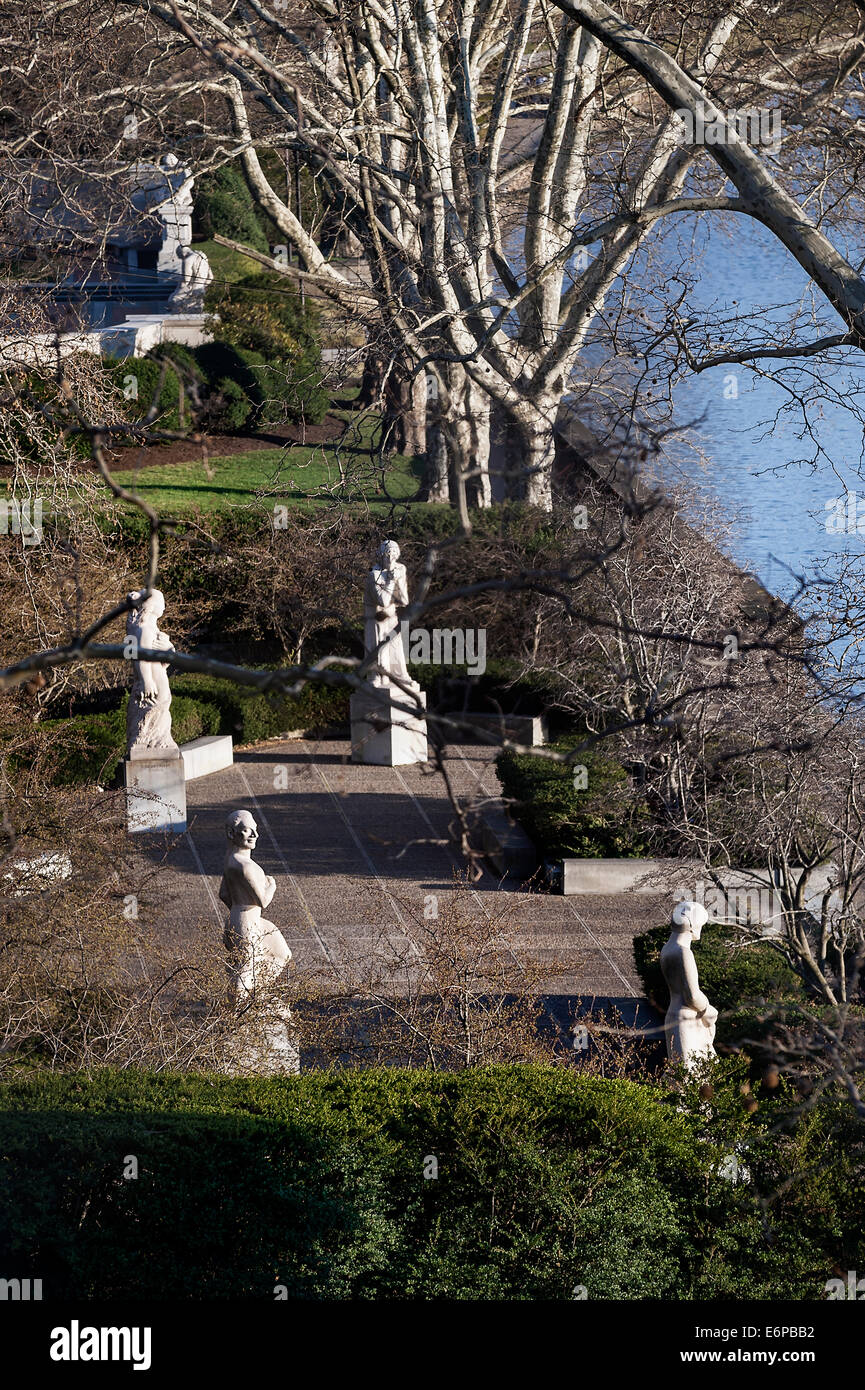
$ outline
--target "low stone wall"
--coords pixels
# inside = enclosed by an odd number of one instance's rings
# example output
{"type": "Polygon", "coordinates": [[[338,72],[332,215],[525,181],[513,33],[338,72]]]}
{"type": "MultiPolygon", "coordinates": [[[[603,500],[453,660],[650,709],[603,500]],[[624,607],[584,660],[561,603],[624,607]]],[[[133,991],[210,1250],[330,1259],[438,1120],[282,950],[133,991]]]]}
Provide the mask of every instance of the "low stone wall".
{"type": "Polygon", "coordinates": [[[83,352],[120,358],[145,356],[153,347],[166,342],[177,342],[191,347],[212,340],[204,328],[205,316],[200,314],[182,314],[160,313],[129,316],[121,323],[87,331],[58,334],[46,333],[0,339],[0,362],[50,367],[57,359],[83,352]]]}
{"type": "MultiPolygon", "coordinates": [[[[780,930],[782,907],[777,873],[768,870],[721,869],[710,871],[700,862],[674,859],[578,859],[563,859],[561,867],[561,891],[566,895],[637,893],[656,894],[670,893],[677,900],[689,899],[700,902],[706,907],[711,920],[760,922],[768,935],[780,930]]],[[[804,907],[815,916],[820,914],[823,896],[833,886],[835,869],[831,864],[811,872],[804,899],[804,907]]],[[[792,871],[797,886],[804,870],[797,868],[792,871]]],[[[832,893],[829,906],[835,905],[837,897],[832,893]]]]}
{"type": "Polygon", "coordinates": [[[488,733],[495,739],[503,736],[512,741],[528,746],[541,746],[549,742],[546,716],[501,715],[494,713],[461,712],[443,716],[459,721],[461,728],[444,727],[446,743],[468,743],[482,741],[475,737],[475,733],[488,733]]]}
{"type": "Polygon", "coordinates": [[[179,746],[183,761],[185,778],[187,782],[230,767],[233,763],[233,741],[231,735],[207,735],[179,746]]]}

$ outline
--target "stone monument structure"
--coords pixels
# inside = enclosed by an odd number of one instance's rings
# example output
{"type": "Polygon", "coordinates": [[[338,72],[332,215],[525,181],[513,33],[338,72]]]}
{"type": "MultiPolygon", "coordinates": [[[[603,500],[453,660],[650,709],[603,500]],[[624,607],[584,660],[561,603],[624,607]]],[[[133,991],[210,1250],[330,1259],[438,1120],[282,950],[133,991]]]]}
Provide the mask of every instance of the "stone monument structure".
{"type": "Polygon", "coordinates": [[[158,622],[165,610],[164,595],[156,589],[149,591],[137,591],[128,595],[131,606],[127,619],[126,636],[127,649],[133,664],[134,680],[127,712],[127,756],[124,766],[127,795],[127,823],[129,832],[156,831],[180,832],[186,830],[186,795],[183,757],[171,733],[171,695],[166,662],[137,659],[141,650],[172,652],[174,648],[168,636],[159,629],[158,622]]]}
{"type": "Polygon", "coordinates": [[[702,929],[708,920],[708,913],[701,903],[686,901],[677,904],[672,915],[672,932],[660,955],[661,970],[670,992],[670,1001],[665,1020],[665,1031],[668,1057],[673,1061],[681,1061],[689,1069],[701,1061],[715,1056],[714,1041],[718,1013],[700,989],[697,968],[692,949],[693,942],[699,941],[702,929]]]}
{"type": "Polygon", "coordinates": [[[379,548],[377,562],[367,576],[364,592],[364,639],[365,657],[371,664],[365,687],[354,694],[350,702],[353,761],[369,764],[394,766],[425,762],[428,755],[425,712],[426,697],[408,672],[402,638],[400,613],[409,603],[406,569],[399,559],[400,551],[396,541],[385,540],[379,548]]]}
{"type": "Polygon", "coordinates": [[[257,825],[250,811],[239,809],[231,812],[226,820],[227,847],[219,897],[230,911],[223,941],[229,953],[229,973],[232,1002],[241,1015],[257,1000],[263,1006],[251,1019],[252,1037],[241,1035],[234,1056],[240,1070],[279,1074],[299,1072],[299,1053],[290,1036],[291,1020],[288,1007],[268,993],[291,959],[291,952],[278,926],[261,915],[274,898],[277,883],[251,858],[258,839],[257,825]]]}

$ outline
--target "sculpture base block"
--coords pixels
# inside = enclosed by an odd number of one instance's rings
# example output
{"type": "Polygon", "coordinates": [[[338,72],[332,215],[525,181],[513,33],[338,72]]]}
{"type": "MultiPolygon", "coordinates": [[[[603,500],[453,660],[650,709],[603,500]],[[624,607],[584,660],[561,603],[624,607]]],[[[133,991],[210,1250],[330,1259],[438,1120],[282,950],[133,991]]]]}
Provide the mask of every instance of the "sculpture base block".
{"type": "MultiPolygon", "coordinates": [[[[370,692],[358,691],[350,699],[352,762],[383,766],[400,766],[428,761],[426,722],[424,717],[416,717],[397,707],[394,700],[406,705],[412,698],[397,690],[371,688],[370,692]]],[[[426,695],[418,691],[417,699],[422,709],[426,709],[426,695]]]]}
{"type": "Polygon", "coordinates": [[[268,1007],[265,1016],[255,1019],[249,1030],[241,1029],[232,1041],[229,1057],[222,1069],[225,1074],[236,1076],[275,1076],[300,1074],[300,1055],[295,1032],[288,1007],[275,1003],[268,1007]]]}
{"type": "Polygon", "coordinates": [[[126,760],[124,764],[128,833],[157,832],[182,833],[187,827],[184,762],[182,756],[161,758],[126,760]]]}

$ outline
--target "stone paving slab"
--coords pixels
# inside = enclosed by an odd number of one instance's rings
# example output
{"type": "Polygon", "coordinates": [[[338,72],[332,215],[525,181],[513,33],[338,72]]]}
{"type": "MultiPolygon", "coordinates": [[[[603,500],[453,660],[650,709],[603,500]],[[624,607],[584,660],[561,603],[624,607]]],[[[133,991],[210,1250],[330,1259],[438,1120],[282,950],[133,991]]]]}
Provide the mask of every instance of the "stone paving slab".
{"type": "MultiPolygon", "coordinates": [[[[462,867],[447,834],[454,815],[440,777],[423,766],[385,768],[351,764],[349,741],[312,742],[292,739],[235,752],[234,765],[187,785],[189,829],[169,850],[152,907],[166,933],[222,932],[225,910],[217,898],[225,846],[224,821],[231,808],[248,807],[259,823],[258,863],[277,879],[278,889],[268,915],[285,934],[299,968],[311,969],[375,951],[383,935],[402,951],[421,940],[425,898],[447,898],[462,867]]],[[[552,993],[635,1001],[643,992],[633,964],[633,935],[666,918],[670,905],[663,895],[592,896],[573,899],[505,887],[487,870],[470,888],[470,901],[478,911],[504,912],[505,929],[519,957],[547,967],[563,961],[568,974],[549,980],[552,993]]],[[[448,751],[448,772],[460,800],[476,802],[501,795],[493,761],[496,751],[488,746],[454,745],[448,751]]],[[[140,856],[156,862],[160,852],[135,846],[140,856]]]]}

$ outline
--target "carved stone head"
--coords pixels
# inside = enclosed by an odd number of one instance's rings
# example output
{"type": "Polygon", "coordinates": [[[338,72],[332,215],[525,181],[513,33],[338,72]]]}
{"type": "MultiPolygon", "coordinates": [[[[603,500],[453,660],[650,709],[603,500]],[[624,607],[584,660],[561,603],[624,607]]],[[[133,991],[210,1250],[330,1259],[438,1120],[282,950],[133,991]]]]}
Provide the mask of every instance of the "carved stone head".
{"type": "Polygon", "coordinates": [[[378,556],[384,569],[392,569],[395,564],[399,561],[400,555],[400,547],[395,541],[387,539],[380,544],[378,551],[378,556]]]}
{"type": "Polygon", "coordinates": [[[685,928],[689,930],[694,941],[699,941],[702,929],[708,920],[708,912],[702,904],[694,901],[685,901],[677,904],[673,912],[671,921],[674,927],[680,929],[685,928]]]}
{"type": "Polygon", "coordinates": [[[257,825],[251,813],[243,808],[230,812],[226,820],[225,826],[227,839],[239,848],[253,850],[257,844],[258,834],[257,825]]]}
{"type": "Polygon", "coordinates": [[[141,622],[149,619],[157,620],[165,613],[165,600],[162,591],[153,588],[145,597],[146,591],[142,590],[135,591],[127,595],[127,600],[134,605],[128,618],[141,622]]]}

